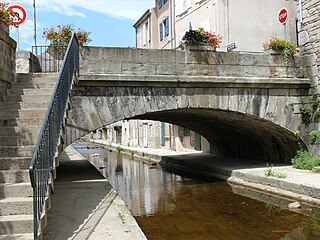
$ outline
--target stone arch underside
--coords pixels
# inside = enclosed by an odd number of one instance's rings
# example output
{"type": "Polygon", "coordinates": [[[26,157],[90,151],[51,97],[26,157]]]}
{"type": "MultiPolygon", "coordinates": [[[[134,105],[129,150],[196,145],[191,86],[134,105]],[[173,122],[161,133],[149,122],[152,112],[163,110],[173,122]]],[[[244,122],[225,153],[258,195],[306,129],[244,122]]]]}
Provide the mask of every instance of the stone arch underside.
{"type": "Polygon", "coordinates": [[[170,88],[148,87],[78,87],[73,93],[69,118],[67,125],[66,143],[69,144],[87,133],[120,120],[137,118],[163,121],[186,127],[203,135],[210,143],[212,153],[219,156],[224,156],[265,160],[267,162],[279,162],[288,163],[300,147],[292,131],[298,129],[299,115],[294,113],[294,108],[290,105],[300,101],[299,92],[293,89],[257,89],[235,88],[170,88]]]}
{"type": "Polygon", "coordinates": [[[289,131],[277,125],[262,119],[240,113],[223,110],[205,109],[198,108],[194,109],[182,109],[149,113],[134,117],[137,119],[145,119],[162,121],[167,122],[188,128],[200,134],[206,138],[210,144],[212,155],[220,156],[255,159],[263,160],[267,162],[278,162],[289,163],[291,159],[299,148],[298,142],[295,136],[289,131]]]}

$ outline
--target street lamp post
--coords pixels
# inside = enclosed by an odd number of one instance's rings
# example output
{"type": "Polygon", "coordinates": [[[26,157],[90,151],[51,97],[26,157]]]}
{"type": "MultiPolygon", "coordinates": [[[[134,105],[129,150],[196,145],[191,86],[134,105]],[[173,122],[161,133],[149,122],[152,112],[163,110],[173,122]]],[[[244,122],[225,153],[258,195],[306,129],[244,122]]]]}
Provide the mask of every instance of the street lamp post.
{"type": "Polygon", "coordinates": [[[34,30],[34,46],[37,46],[37,34],[36,36],[37,32],[36,27],[37,27],[36,20],[36,5],[35,0],[33,0],[33,14],[34,30]]]}

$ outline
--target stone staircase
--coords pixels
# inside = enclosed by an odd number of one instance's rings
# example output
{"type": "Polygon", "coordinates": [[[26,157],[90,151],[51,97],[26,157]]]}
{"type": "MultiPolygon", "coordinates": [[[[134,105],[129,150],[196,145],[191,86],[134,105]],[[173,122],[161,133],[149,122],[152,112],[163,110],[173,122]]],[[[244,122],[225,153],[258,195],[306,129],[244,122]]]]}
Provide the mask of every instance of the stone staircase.
{"type": "Polygon", "coordinates": [[[33,207],[32,190],[29,177],[28,169],[36,142],[48,107],[56,80],[57,74],[20,74],[0,103],[0,240],[19,239],[33,239],[33,207]]]}

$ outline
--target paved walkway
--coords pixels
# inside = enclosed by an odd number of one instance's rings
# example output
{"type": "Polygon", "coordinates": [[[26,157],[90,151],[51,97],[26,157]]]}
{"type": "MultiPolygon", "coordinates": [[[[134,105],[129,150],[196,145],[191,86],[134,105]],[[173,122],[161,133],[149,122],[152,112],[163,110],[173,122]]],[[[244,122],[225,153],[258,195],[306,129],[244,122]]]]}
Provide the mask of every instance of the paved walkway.
{"type": "Polygon", "coordinates": [[[126,239],[139,240],[145,240],[146,238],[122,200],[106,179],[86,160],[76,151],[71,146],[65,149],[60,165],[57,169],[57,173],[58,177],[55,181],[55,192],[52,196],[52,206],[48,214],[48,225],[45,229],[44,234],[44,240],[109,240],[122,240],[126,239]]]}

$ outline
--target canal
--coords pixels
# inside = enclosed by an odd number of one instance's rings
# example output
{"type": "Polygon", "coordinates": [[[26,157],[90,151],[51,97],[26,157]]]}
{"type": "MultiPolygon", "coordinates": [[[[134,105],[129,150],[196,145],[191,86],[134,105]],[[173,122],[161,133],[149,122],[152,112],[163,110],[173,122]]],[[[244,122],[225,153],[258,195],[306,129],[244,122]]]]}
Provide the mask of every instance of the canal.
{"type": "Polygon", "coordinates": [[[176,240],[185,239],[250,240],[270,239],[281,240],[313,240],[320,239],[320,223],[318,210],[305,205],[299,212],[287,211],[286,206],[290,201],[236,186],[230,186],[226,182],[215,179],[210,179],[184,172],[169,172],[156,165],[133,159],[131,156],[108,150],[92,144],[77,143],[72,146],[93,163],[109,181],[124,201],[148,239],[153,240],[165,240],[169,239],[176,240]]]}

